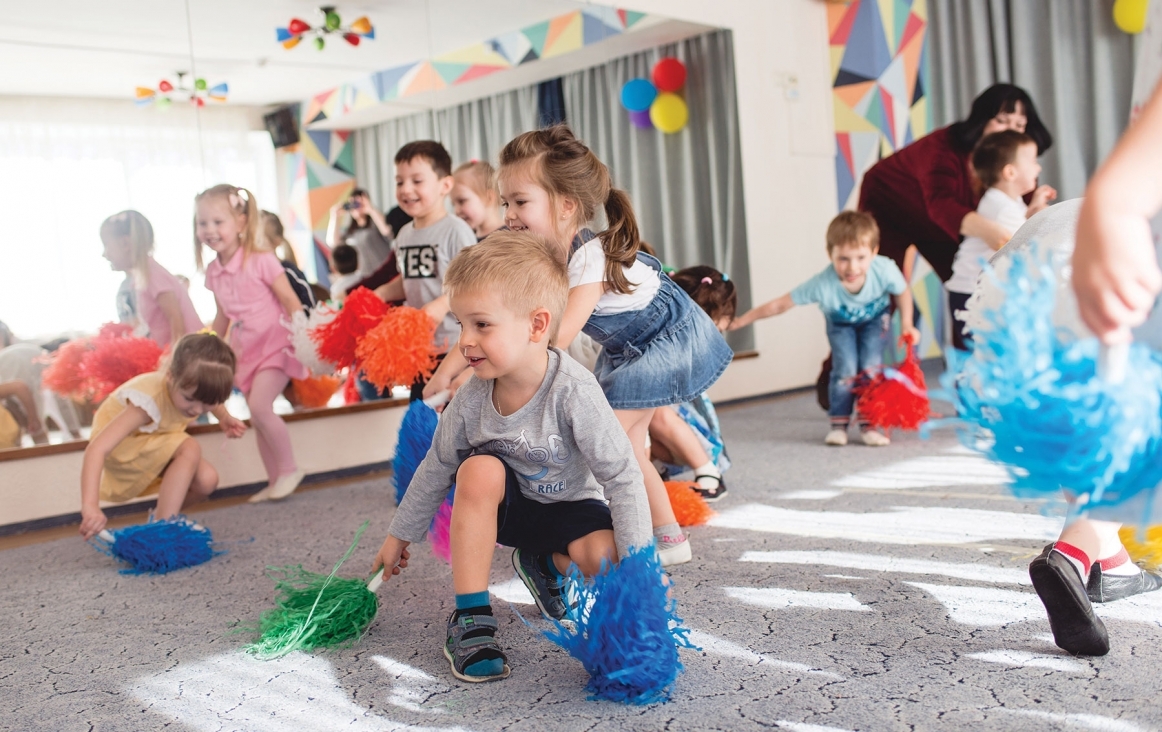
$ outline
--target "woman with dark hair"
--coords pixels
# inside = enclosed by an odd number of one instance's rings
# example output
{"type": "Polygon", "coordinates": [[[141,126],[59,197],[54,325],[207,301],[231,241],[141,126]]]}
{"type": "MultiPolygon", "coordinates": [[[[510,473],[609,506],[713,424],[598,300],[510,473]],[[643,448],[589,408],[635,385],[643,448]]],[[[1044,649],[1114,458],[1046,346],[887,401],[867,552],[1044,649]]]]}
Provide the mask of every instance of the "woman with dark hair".
{"type": "Polygon", "coordinates": [[[966,119],[935,131],[881,160],[865,173],[858,208],[872,214],[880,229],[880,253],[891,258],[902,268],[907,247],[914,244],[943,282],[951,278],[953,261],[962,236],[976,236],[999,248],[1015,233],[977,214],[976,209],[983,191],[972,171],[970,161],[972,150],[984,135],[1009,129],[1024,133],[1036,141],[1039,156],[1052,146],[1052,136],[1040,119],[1029,95],[1022,88],[1009,84],[994,84],[976,98],[966,119]]]}
{"type": "Polygon", "coordinates": [[[376,208],[371,204],[369,196],[365,190],[356,188],[351,193],[347,201],[332,208],[328,234],[328,243],[332,248],[345,243],[358,250],[360,271],[366,274],[372,273],[384,263],[392,253],[392,240],[398,229],[394,229],[392,223],[376,208]],[[349,217],[349,223],[340,234],[339,227],[341,215],[345,212],[349,217]]]}

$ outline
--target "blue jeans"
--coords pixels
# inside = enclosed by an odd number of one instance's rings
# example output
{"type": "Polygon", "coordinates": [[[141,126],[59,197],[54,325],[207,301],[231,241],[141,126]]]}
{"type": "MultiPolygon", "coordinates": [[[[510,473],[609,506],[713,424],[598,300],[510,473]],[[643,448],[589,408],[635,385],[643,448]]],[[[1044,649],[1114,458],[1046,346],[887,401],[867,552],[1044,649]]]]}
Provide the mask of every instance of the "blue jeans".
{"type": "Polygon", "coordinates": [[[868,321],[855,324],[837,323],[827,319],[826,330],[832,353],[832,368],[829,387],[830,407],[828,413],[833,421],[848,420],[852,413],[855,400],[853,389],[855,379],[861,372],[881,366],[889,328],[889,314],[886,310],[868,321]]]}

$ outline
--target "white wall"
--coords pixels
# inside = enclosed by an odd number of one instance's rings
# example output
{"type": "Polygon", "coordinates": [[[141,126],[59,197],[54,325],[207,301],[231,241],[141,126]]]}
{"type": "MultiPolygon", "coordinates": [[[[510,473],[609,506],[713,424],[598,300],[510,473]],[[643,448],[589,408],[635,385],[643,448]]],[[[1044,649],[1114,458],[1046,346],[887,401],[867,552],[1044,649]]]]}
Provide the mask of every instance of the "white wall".
{"type": "MultiPolygon", "coordinates": [[[[626,0],[621,6],[687,21],[730,28],[733,34],[752,292],[757,304],[781,295],[827,265],[824,236],[828,222],[837,213],[834,168],[834,142],[826,6],[818,0],[626,0]]],[[[812,384],[828,351],[822,317],[816,308],[802,308],[756,325],[756,347],[761,357],[735,362],[710,392],[714,400],[734,399],[812,384]]]]}

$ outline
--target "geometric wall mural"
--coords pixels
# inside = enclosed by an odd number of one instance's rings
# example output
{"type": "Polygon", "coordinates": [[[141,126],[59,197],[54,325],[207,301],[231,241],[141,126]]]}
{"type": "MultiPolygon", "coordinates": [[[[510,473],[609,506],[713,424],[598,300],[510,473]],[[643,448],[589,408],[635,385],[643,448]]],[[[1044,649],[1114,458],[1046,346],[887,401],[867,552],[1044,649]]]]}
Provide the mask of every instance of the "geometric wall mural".
{"type": "MultiPolygon", "coordinates": [[[[827,5],[836,144],[835,167],[839,210],[856,209],[863,175],[876,162],[932,131],[929,101],[928,26],[927,0],[854,0],[849,3],[827,5]]],[[[940,357],[944,335],[945,294],[939,279],[919,256],[911,276],[911,288],[920,318],[921,358],[940,357]]],[[[893,335],[898,337],[899,323],[893,323],[893,335]]]]}

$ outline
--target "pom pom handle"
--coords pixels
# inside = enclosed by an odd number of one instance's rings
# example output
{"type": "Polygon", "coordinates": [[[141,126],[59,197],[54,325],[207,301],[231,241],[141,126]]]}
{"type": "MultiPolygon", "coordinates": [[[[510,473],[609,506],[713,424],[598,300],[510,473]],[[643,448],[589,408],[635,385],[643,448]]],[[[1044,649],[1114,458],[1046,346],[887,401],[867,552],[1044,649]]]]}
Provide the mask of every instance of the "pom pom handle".
{"type": "Polygon", "coordinates": [[[444,404],[450,400],[451,393],[450,390],[443,390],[428,398],[423,400],[426,405],[434,409],[444,404]]]}
{"type": "Polygon", "coordinates": [[[1099,376],[1109,384],[1114,385],[1122,383],[1125,378],[1129,358],[1130,342],[1124,342],[1111,345],[1102,344],[1099,351],[1097,368],[1099,376]]]}
{"type": "Polygon", "coordinates": [[[383,582],[383,574],[386,568],[381,568],[375,572],[367,583],[367,588],[372,594],[376,593],[383,582]]]}
{"type": "Polygon", "coordinates": [[[106,529],[102,529],[97,535],[100,539],[106,542],[111,544],[115,542],[115,538],[112,533],[106,529]]]}

